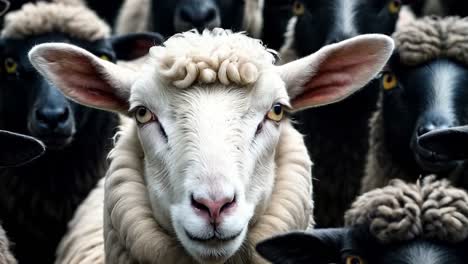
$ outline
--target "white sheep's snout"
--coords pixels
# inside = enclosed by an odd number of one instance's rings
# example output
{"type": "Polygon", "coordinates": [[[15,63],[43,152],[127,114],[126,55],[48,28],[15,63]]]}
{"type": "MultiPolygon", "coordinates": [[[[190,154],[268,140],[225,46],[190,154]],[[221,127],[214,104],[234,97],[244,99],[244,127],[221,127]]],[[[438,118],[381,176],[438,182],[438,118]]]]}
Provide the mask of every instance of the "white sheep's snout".
{"type": "Polygon", "coordinates": [[[236,200],[236,196],[234,192],[209,194],[207,195],[203,193],[195,193],[197,192],[191,194],[191,205],[196,214],[204,219],[215,228],[220,225],[221,222],[224,217],[225,216],[234,212],[237,204],[236,200]]]}
{"type": "Polygon", "coordinates": [[[226,259],[233,255],[239,248],[244,240],[248,228],[248,224],[254,212],[254,206],[249,204],[246,200],[241,184],[230,177],[224,177],[219,175],[208,177],[193,177],[194,181],[190,181],[189,186],[186,190],[186,196],[180,204],[172,206],[172,218],[177,235],[180,240],[189,253],[204,263],[208,263],[215,259],[226,259]]]}

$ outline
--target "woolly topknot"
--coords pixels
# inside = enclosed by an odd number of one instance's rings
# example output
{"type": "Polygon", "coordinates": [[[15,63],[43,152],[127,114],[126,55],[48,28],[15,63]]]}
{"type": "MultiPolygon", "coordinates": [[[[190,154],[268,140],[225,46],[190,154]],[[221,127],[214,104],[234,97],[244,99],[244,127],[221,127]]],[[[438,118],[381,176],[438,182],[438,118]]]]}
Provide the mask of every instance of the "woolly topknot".
{"type": "Polygon", "coordinates": [[[455,243],[464,240],[468,237],[468,195],[465,191],[452,187],[447,180],[436,181],[435,176],[429,176],[415,184],[407,184],[400,180],[394,180],[386,187],[371,191],[361,196],[353,203],[352,207],[345,215],[346,226],[368,225],[371,233],[383,243],[411,240],[415,238],[420,237],[455,243]]]}
{"type": "Polygon", "coordinates": [[[80,39],[94,41],[105,38],[110,36],[110,27],[93,12],[83,5],[68,5],[61,3],[51,3],[39,2],[35,4],[31,3],[25,4],[20,10],[8,13],[5,17],[5,25],[0,36],[7,38],[23,38],[34,35],[38,35],[53,32],[61,32],[80,39]]]}
{"type": "Polygon", "coordinates": [[[418,65],[440,57],[453,59],[468,65],[468,18],[450,17],[441,18],[439,17],[425,17],[420,19],[409,22],[397,30],[393,36],[398,51],[399,51],[401,62],[408,65],[418,65]]]}
{"type": "Polygon", "coordinates": [[[160,67],[159,71],[162,77],[170,82],[177,88],[185,88],[189,87],[196,82],[200,84],[211,84],[218,81],[224,85],[228,85],[232,83],[242,86],[246,86],[255,83],[259,76],[260,70],[273,66],[275,59],[272,51],[265,48],[259,40],[253,39],[248,37],[242,33],[233,33],[228,30],[218,28],[211,30],[204,30],[201,35],[195,30],[177,34],[167,40],[164,45],[151,48],[150,53],[152,57],[156,60],[160,67]]]}

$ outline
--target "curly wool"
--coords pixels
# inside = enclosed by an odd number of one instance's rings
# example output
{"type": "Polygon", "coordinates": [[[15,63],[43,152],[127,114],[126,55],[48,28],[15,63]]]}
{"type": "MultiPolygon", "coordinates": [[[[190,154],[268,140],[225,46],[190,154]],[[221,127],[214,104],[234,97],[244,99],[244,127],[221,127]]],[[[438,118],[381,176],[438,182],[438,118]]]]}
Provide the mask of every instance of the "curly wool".
{"type": "Polygon", "coordinates": [[[270,67],[274,63],[275,59],[272,53],[275,52],[266,49],[259,40],[252,39],[241,33],[233,33],[230,31],[217,28],[213,30],[206,30],[200,35],[196,30],[177,34],[166,41],[163,46],[156,46],[150,49],[150,54],[159,65],[161,69],[158,71],[162,77],[172,83],[176,88],[186,88],[197,82],[201,84],[211,84],[218,81],[224,85],[234,84],[244,86],[255,83],[258,79],[260,70],[270,67]]]}
{"type": "Polygon", "coordinates": [[[399,28],[393,35],[394,40],[400,56],[401,62],[408,65],[419,65],[437,58],[443,57],[453,59],[465,64],[468,64],[468,29],[468,18],[450,17],[444,17],[444,18],[432,16],[433,17],[426,17],[412,21],[399,28]]]}
{"type": "Polygon", "coordinates": [[[0,36],[7,38],[24,38],[33,35],[37,35],[52,32],[58,32],[65,33],[73,37],[93,41],[109,37],[111,32],[110,27],[92,11],[82,5],[69,5],[62,3],[52,3],[38,2],[25,4],[20,10],[8,13],[5,17],[5,24],[0,36]]]}
{"type": "Polygon", "coordinates": [[[392,180],[388,186],[373,190],[360,196],[353,204],[351,209],[345,215],[346,226],[363,225],[368,225],[372,234],[381,241],[385,243],[410,240],[420,237],[456,243],[468,238],[468,195],[465,191],[452,187],[446,179],[437,181],[435,176],[430,176],[421,180],[416,184],[408,184],[398,179],[392,180]]]}

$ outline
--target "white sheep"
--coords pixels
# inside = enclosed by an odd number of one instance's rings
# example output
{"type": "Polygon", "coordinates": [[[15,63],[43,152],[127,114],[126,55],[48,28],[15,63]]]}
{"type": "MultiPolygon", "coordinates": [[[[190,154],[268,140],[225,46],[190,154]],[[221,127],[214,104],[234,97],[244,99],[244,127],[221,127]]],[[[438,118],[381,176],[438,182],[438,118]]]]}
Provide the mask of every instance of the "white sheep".
{"type": "MultiPolygon", "coordinates": [[[[40,44],[31,50],[29,56],[35,68],[76,102],[133,116],[135,120],[128,123],[120,133],[116,146],[110,156],[111,164],[106,178],[104,200],[104,223],[105,257],[107,263],[262,263],[253,248],[257,242],[278,233],[291,230],[303,230],[312,225],[312,190],[310,170],[311,165],[302,137],[290,124],[286,112],[329,104],[345,98],[359,89],[381,70],[393,50],[393,40],[383,35],[366,35],[326,47],[314,54],[282,66],[274,66],[274,55],[257,40],[221,29],[200,33],[193,31],[177,34],[166,41],[163,46],[153,47],[143,70],[135,72],[107,62],[78,47],[61,43],[40,44]]],[[[94,254],[93,249],[78,253],[73,249],[74,245],[61,245],[63,254],[74,250],[76,254],[94,254]]],[[[98,220],[95,224],[99,231],[103,223],[98,220]]],[[[103,256],[102,247],[97,248],[103,256]]]]}

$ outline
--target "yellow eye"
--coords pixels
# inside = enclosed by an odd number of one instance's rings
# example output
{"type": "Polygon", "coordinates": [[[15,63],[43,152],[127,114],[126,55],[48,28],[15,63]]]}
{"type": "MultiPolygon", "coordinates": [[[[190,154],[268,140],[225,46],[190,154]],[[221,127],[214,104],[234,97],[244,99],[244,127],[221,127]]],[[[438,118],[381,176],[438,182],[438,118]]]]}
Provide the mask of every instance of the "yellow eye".
{"type": "Polygon", "coordinates": [[[298,1],[295,1],[293,4],[292,10],[294,15],[296,16],[300,16],[304,14],[305,10],[305,8],[304,4],[298,1]]]}
{"type": "Polygon", "coordinates": [[[103,53],[100,57],[100,59],[107,60],[105,61],[110,61],[110,60],[109,56],[108,56],[104,54],[103,53]]]}
{"type": "Polygon", "coordinates": [[[154,114],[145,107],[138,107],[134,115],[137,122],[137,123],[141,124],[145,124],[155,120],[154,114]]]}
{"type": "Polygon", "coordinates": [[[397,86],[398,82],[397,77],[392,73],[385,73],[382,78],[382,83],[384,90],[391,90],[397,86]]]}
{"type": "Polygon", "coordinates": [[[364,260],[361,257],[357,256],[349,256],[347,257],[346,258],[346,264],[365,264],[364,260]]]}
{"type": "Polygon", "coordinates": [[[4,62],[4,66],[7,73],[9,74],[13,74],[17,72],[17,68],[18,66],[16,62],[16,61],[11,58],[6,58],[4,62]]]}
{"type": "Polygon", "coordinates": [[[401,0],[392,0],[388,5],[388,9],[391,14],[395,14],[399,12],[401,8],[402,4],[401,5],[401,0]]]}
{"type": "Polygon", "coordinates": [[[283,119],[284,115],[284,110],[282,105],[278,103],[271,108],[267,115],[267,118],[271,120],[276,122],[280,122],[283,119]]]}

